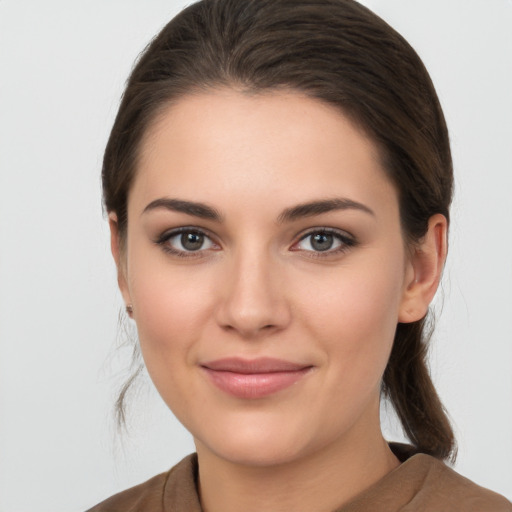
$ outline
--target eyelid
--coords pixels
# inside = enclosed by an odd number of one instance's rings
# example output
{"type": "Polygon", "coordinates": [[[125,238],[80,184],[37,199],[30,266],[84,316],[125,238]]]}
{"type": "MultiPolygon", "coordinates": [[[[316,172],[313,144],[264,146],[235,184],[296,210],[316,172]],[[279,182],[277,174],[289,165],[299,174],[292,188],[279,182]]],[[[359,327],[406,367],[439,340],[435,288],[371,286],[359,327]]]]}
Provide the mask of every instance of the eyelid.
{"type": "MultiPolygon", "coordinates": [[[[195,226],[182,226],[166,230],[154,239],[154,243],[159,246],[166,252],[179,257],[204,257],[206,253],[212,250],[216,251],[221,248],[220,244],[216,241],[216,237],[207,229],[195,226]],[[167,244],[170,239],[184,233],[196,233],[201,235],[208,239],[215,247],[211,247],[194,251],[190,251],[177,249],[167,244]]],[[[347,251],[358,244],[357,239],[351,234],[344,230],[330,227],[313,227],[300,234],[292,245],[289,250],[296,252],[308,253],[308,257],[327,257],[343,253],[347,251]],[[328,249],[324,251],[319,251],[296,248],[297,245],[308,237],[315,234],[326,234],[334,236],[340,243],[340,246],[333,249],[328,249]]]]}
{"type": "Polygon", "coordinates": [[[309,253],[308,256],[313,257],[326,257],[345,252],[358,244],[357,239],[349,233],[340,229],[329,227],[313,227],[299,235],[298,239],[289,250],[298,252],[309,253]],[[329,249],[322,251],[307,250],[294,248],[296,246],[301,242],[310,236],[315,234],[327,234],[336,237],[341,242],[340,246],[334,249],[329,249]]]}
{"type": "Polygon", "coordinates": [[[167,240],[172,237],[184,233],[197,233],[205,236],[213,240],[215,237],[210,231],[204,228],[196,226],[190,225],[185,226],[180,226],[175,228],[171,228],[164,231],[156,237],[155,242],[156,243],[167,240]]]}
{"type": "Polygon", "coordinates": [[[218,250],[220,246],[213,235],[207,229],[194,226],[181,226],[179,227],[169,229],[163,232],[154,239],[154,243],[162,248],[165,252],[175,256],[186,258],[193,258],[204,257],[206,252],[211,250],[213,248],[200,249],[193,251],[182,250],[174,248],[166,243],[172,238],[184,233],[193,233],[202,235],[210,241],[216,248],[212,250],[218,250]]]}

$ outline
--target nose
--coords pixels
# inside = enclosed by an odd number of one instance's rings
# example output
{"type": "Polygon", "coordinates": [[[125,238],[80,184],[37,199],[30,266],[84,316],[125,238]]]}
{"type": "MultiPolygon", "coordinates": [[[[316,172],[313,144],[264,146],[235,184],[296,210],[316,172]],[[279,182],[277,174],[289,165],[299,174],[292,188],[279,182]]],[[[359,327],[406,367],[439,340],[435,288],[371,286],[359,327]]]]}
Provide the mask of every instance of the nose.
{"type": "Polygon", "coordinates": [[[235,332],[245,339],[253,339],[282,330],[287,327],[291,319],[291,313],[288,301],[285,295],[285,289],[282,270],[278,261],[270,255],[252,251],[247,250],[233,256],[224,274],[225,279],[221,286],[223,291],[216,313],[218,324],[225,330],[235,332]]]}

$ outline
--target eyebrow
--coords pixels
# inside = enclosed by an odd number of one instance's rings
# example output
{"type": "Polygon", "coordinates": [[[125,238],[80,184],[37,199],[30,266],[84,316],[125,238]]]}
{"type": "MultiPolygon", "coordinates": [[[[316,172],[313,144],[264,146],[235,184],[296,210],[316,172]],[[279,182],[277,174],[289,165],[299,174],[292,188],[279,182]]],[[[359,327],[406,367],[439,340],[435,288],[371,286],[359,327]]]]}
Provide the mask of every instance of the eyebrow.
{"type": "Polygon", "coordinates": [[[301,204],[284,210],[278,217],[278,222],[281,223],[294,221],[300,218],[313,216],[338,210],[349,210],[353,209],[361,211],[374,216],[376,215],[370,208],[361,203],[345,198],[331,198],[333,199],[318,200],[301,204]]]}
{"type": "Polygon", "coordinates": [[[160,198],[153,201],[146,206],[143,211],[143,214],[156,209],[164,209],[183,213],[200,218],[221,222],[222,221],[222,217],[218,211],[214,208],[202,203],[183,200],[168,198],[160,198]]]}
{"type": "MultiPolygon", "coordinates": [[[[278,217],[277,222],[281,224],[287,222],[291,222],[300,218],[313,216],[338,210],[347,210],[354,209],[375,216],[375,213],[368,207],[361,203],[345,198],[333,198],[331,199],[317,200],[301,204],[285,209],[278,217]]],[[[159,198],[148,204],[143,210],[143,214],[156,209],[164,209],[183,213],[197,217],[218,222],[222,222],[223,218],[219,212],[214,208],[203,203],[177,199],[167,198],[159,198]]]]}

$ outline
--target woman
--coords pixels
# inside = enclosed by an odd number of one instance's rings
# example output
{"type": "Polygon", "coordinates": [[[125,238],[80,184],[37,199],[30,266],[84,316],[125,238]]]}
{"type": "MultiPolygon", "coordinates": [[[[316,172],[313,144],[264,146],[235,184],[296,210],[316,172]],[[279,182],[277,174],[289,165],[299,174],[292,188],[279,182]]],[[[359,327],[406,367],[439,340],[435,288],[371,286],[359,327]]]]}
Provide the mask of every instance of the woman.
{"type": "Polygon", "coordinates": [[[197,452],[167,473],[113,497],[90,510],[340,510],[512,510],[510,502],[456,474],[441,461],[455,457],[455,438],[425,366],[425,318],[439,282],[447,251],[447,235],[453,178],[447,129],[433,86],[419,58],[406,42],[384,22],[352,0],[276,1],[205,0],[189,7],[167,25],[146,50],[131,75],[104,156],[103,185],[119,282],[128,313],[135,320],[146,368],[164,401],[194,437],[197,452]],[[388,444],[382,436],[379,417],[381,394],[391,399],[412,446],[388,444]]]}

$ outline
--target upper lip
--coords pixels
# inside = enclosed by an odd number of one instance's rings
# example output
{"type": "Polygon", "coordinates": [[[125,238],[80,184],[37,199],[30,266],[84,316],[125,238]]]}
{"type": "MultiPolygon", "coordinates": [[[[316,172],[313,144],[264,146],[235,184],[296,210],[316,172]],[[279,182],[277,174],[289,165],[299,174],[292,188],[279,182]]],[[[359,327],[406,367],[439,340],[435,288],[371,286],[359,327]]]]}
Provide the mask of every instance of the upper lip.
{"type": "Polygon", "coordinates": [[[303,370],[311,367],[311,365],[298,363],[274,358],[264,357],[253,359],[247,359],[236,357],[230,357],[206,362],[201,364],[202,367],[216,371],[223,371],[244,374],[255,374],[268,373],[287,372],[303,370]]]}

